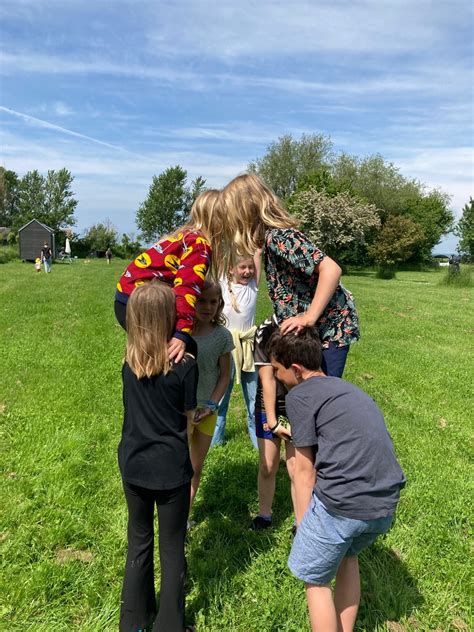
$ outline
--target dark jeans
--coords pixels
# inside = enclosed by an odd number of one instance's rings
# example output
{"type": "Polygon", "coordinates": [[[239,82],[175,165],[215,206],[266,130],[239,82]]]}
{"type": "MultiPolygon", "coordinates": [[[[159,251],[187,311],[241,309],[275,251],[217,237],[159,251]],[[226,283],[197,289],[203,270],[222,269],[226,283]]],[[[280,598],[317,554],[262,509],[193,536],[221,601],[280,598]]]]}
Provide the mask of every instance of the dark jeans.
{"type": "Polygon", "coordinates": [[[153,555],[154,543],[154,508],[156,503],[158,512],[160,565],[161,569],[160,606],[153,627],[153,632],[183,632],[185,628],[185,585],[186,565],[184,549],[190,498],[190,483],[170,490],[154,491],[123,482],[124,490],[128,508],[128,550],[122,594],[122,602],[119,628],[121,632],[132,632],[150,625],[156,614],[153,555]]]}
{"type": "Polygon", "coordinates": [[[329,348],[323,349],[322,358],[322,370],[327,376],[342,377],[347,357],[351,345],[340,347],[330,344],[329,348]]]}

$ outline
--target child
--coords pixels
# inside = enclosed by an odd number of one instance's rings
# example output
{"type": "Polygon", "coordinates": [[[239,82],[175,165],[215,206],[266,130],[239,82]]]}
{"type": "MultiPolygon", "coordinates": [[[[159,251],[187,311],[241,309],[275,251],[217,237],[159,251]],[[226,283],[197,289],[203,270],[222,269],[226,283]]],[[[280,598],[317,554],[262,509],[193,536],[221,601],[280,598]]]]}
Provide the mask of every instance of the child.
{"type": "Polygon", "coordinates": [[[218,405],[226,391],[230,380],[231,360],[231,352],[234,346],[230,332],[223,326],[225,321],[222,313],[224,305],[220,284],[206,281],[196,304],[196,316],[194,332],[194,338],[197,344],[198,354],[199,379],[197,396],[198,400],[198,407],[191,431],[190,448],[192,465],[194,472],[191,487],[191,507],[199,486],[204,461],[210,446],[216,424],[218,405]]]}
{"type": "Polygon", "coordinates": [[[41,260],[38,256],[35,260],[35,268],[36,272],[41,272],[41,260]]]}
{"type": "Polygon", "coordinates": [[[401,490],[405,484],[405,477],[397,461],[392,442],[384,423],[383,415],[371,398],[357,387],[336,377],[327,377],[321,370],[322,355],[320,341],[314,329],[308,329],[300,335],[275,333],[271,338],[268,350],[276,376],[290,391],[286,398],[286,406],[291,425],[295,456],[294,482],[298,528],[288,561],[289,568],[295,576],[305,581],[312,632],[351,631],[354,627],[360,598],[359,553],[390,528],[401,490]],[[336,582],[333,602],[330,584],[335,576],[336,582]]]}
{"type": "Polygon", "coordinates": [[[105,255],[107,260],[107,264],[109,265],[111,261],[112,255],[113,254],[112,251],[110,247],[108,247],[105,253],[105,255]]]}
{"type": "Polygon", "coordinates": [[[226,319],[226,324],[232,335],[235,347],[232,354],[231,373],[229,386],[219,407],[217,422],[211,445],[222,445],[224,441],[227,412],[235,378],[241,386],[247,410],[248,433],[254,447],[257,448],[257,441],[255,429],[255,419],[254,415],[257,380],[253,357],[253,349],[255,330],[255,319],[257,296],[261,265],[261,249],[252,257],[239,257],[230,269],[226,279],[221,281],[221,285],[224,302],[224,308],[223,313],[226,319]]]}
{"type": "Polygon", "coordinates": [[[166,344],[174,334],[176,317],[175,295],[167,285],[155,281],[136,288],[127,304],[127,344],[125,360],[122,371],[124,412],[122,438],[118,448],[118,458],[128,510],[128,550],[122,594],[120,630],[124,632],[140,631],[152,623],[156,613],[153,562],[154,540],[154,504],[158,510],[161,577],[160,609],[152,627],[154,632],[185,632],[184,593],[185,569],[184,546],[189,509],[190,487],[193,472],[189,454],[187,426],[194,417],[198,372],[195,360],[189,354],[179,363],[172,363],[169,358],[166,344]]]}
{"type": "Polygon", "coordinates": [[[256,331],[254,352],[255,364],[258,370],[258,383],[255,410],[256,432],[258,440],[259,457],[258,486],[259,514],[251,521],[250,529],[257,531],[261,531],[272,526],[272,507],[275,490],[276,478],[280,462],[281,439],[285,439],[285,447],[286,465],[290,481],[292,498],[294,503],[293,475],[294,471],[294,449],[290,441],[291,435],[289,431],[280,424],[279,420],[286,417],[285,400],[286,390],[281,382],[275,379],[270,359],[266,350],[269,341],[273,333],[278,330],[278,323],[273,316],[264,321],[256,331]],[[273,433],[278,427],[280,433],[277,437],[273,433]]]}
{"type": "Polygon", "coordinates": [[[128,266],[118,282],[115,300],[115,312],[118,322],[125,328],[125,313],[127,301],[135,288],[155,278],[159,279],[172,287],[176,297],[176,306],[177,316],[176,329],[168,347],[170,358],[179,362],[182,358],[186,348],[195,356],[195,346],[190,337],[193,328],[196,300],[199,295],[205,279],[211,265],[211,252],[214,260],[213,268],[217,275],[221,269],[222,261],[220,240],[221,226],[219,207],[216,203],[219,197],[218,190],[208,190],[198,196],[193,204],[189,221],[173,233],[161,239],[149,249],[141,254],[128,266]]]}
{"type": "Polygon", "coordinates": [[[341,268],[313,244],[297,229],[298,221],[285,210],[281,201],[256,174],[246,174],[233,179],[222,191],[222,212],[228,221],[224,226],[226,243],[232,243],[240,252],[253,252],[264,244],[264,262],[267,284],[275,315],[283,333],[299,332],[308,327],[315,327],[321,339],[323,348],[323,369],[326,374],[341,377],[350,345],[359,338],[358,318],[352,296],[340,283],[341,268]]]}

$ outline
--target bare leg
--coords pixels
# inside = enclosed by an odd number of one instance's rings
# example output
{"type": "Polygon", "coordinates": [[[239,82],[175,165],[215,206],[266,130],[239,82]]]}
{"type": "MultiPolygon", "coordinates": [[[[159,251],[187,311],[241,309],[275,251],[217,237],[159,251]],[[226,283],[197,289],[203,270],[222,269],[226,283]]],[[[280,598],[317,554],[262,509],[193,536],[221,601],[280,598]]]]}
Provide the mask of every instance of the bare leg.
{"type": "Polygon", "coordinates": [[[190,457],[194,472],[191,484],[190,507],[191,508],[199,486],[200,481],[205,458],[208,452],[212,440],[211,436],[201,433],[198,428],[194,428],[194,429],[190,443],[190,457]]]}
{"type": "Polygon", "coordinates": [[[306,592],[311,628],[312,632],[338,632],[338,625],[336,613],[330,585],[322,586],[318,586],[310,584],[306,584],[306,592]]]}
{"type": "Polygon", "coordinates": [[[357,556],[344,557],[340,564],[336,576],[336,584],[334,596],[335,607],[338,621],[338,630],[341,632],[352,632],[357,615],[360,598],[360,580],[358,558],[357,556]]]}
{"type": "Polygon", "coordinates": [[[259,509],[260,515],[267,516],[271,516],[272,510],[272,506],[275,490],[276,475],[279,467],[280,451],[280,439],[264,439],[258,438],[259,460],[258,487],[259,509]]]}
{"type": "Polygon", "coordinates": [[[287,471],[289,476],[290,482],[291,495],[294,513],[296,514],[296,500],[294,483],[295,461],[295,449],[293,445],[289,442],[285,440],[286,463],[287,471]]]}

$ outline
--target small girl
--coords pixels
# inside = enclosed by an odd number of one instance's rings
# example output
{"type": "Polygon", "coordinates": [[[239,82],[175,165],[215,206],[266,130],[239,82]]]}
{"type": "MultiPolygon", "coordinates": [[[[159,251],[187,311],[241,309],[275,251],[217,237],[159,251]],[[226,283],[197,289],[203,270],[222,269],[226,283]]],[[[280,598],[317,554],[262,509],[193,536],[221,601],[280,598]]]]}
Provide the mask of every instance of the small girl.
{"type": "Polygon", "coordinates": [[[225,436],[226,418],[230,399],[233,388],[234,380],[241,386],[247,410],[248,433],[254,447],[257,448],[257,440],[255,430],[255,417],[254,413],[257,384],[257,376],[253,359],[253,345],[256,328],[255,320],[258,286],[261,268],[261,249],[252,257],[238,257],[234,266],[230,268],[227,278],[221,281],[224,304],[223,313],[226,319],[226,324],[232,335],[235,348],[232,353],[231,374],[229,386],[219,407],[216,427],[212,441],[212,445],[223,445],[225,436]]]}
{"type": "Polygon", "coordinates": [[[35,268],[36,272],[41,272],[41,260],[38,256],[35,260],[35,268]]]}
{"type": "Polygon", "coordinates": [[[122,327],[126,328],[125,315],[127,302],[134,289],[155,278],[159,279],[172,287],[176,297],[176,311],[177,315],[176,328],[168,348],[170,359],[181,360],[186,350],[195,355],[195,346],[191,338],[194,321],[196,299],[199,295],[207,274],[211,267],[211,254],[213,259],[212,268],[216,275],[222,272],[221,239],[221,222],[220,207],[217,203],[219,196],[219,190],[208,190],[199,195],[193,204],[188,222],[170,235],[162,237],[159,241],[129,264],[119,280],[115,297],[115,315],[122,327]]]}
{"type": "Polygon", "coordinates": [[[223,316],[224,303],[220,284],[206,281],[196,304],[196,315],[194,331],[194,336],[198,349],[198,357],[199,376],[197,397],[198,407],[191,431],[190,448],[191,458],[194,474],[191,485],[191,506],[198,490],[204,462],[210,446],[216,424],[218,406],[229,385],[231,368],[231,352],[234,347],[231,334],[224,326],[225,320],[223,316]]]}
{"type": "Polygon", "coordinates": [[[153,632],[184,632],[192,629],[185,626],[185,596],[184,587],[186,566],[184,548],[190,497],[190,486],[193,472],[188,447],[188,428],[195,415],[198,372],[195,360],[188,355],[179,363],[174,363],[168,358],[167,345],[175,330],[176,320],[175,294],[167,285],[155,281],[136,288],[127,304],[127,343],[125,359],[122,370],[124,415],[121,441],[118,448],[118,459],[128,510],[128,551],[123,584],[120,626],[121,632],[140,632],[153,623],[153,632]],[[160,608],[156,617],[153,558],[154,546],[154,507],[156,503],[158,513],[161,578],[160,608]]]}

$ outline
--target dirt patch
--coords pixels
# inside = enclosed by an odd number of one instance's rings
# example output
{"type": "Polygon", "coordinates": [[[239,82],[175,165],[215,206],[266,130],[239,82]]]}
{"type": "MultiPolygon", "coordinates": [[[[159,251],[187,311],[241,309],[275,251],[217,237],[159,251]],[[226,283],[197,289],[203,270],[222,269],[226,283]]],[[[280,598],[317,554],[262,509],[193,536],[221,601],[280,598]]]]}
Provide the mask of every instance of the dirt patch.
{"type": "Polygon", "coordinates": [[[72,561],[79,561],[85,563],[90,563],[93,559],[93,555],[91,551],[83,550],[78,550],[66,548],[67,549],[59,549],[56,554],[56,562],[59,564],[65,564],[72,561]]]}

